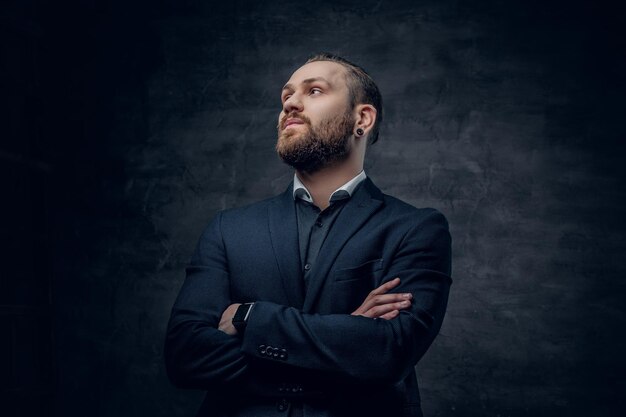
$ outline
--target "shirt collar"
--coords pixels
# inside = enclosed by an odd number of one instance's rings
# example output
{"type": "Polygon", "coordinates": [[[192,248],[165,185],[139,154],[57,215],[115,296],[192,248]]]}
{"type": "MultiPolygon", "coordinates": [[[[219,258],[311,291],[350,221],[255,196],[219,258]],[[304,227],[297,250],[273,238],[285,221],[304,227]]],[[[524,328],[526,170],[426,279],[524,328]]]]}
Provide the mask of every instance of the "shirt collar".
{"type": "MultiPolygon", "coordinates": [[[[343,199],[351,197],[355,189],[366,177],[364,170],[362,170],[359,174],[333,192],[329,198],[329,202],[343,199]]],[[[314,203],[309,192],[304,185],[299,179],[296,173],[294,173],[293,188],[293,199],[299,198],[310,203],[314,203]]]]}

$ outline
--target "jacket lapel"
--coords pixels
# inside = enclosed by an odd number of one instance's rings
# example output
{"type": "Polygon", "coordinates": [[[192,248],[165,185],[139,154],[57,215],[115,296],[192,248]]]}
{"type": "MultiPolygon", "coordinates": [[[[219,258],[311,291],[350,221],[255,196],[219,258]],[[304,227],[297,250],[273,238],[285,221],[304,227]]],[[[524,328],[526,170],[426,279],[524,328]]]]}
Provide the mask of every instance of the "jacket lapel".
{"type": "Polygon", "coordinates": [[[372,182],[368,176],[343,208],[328,234],[318,254],[315,269],[310,278],[308,288],[306,292],[303,309],[304,312],[311,312],[328,277],[329,272],[343,246],[382,205],[383,201],[383,194],[372,182]]]}
{"type": "Polygon", "coordinates": [[[300,259],[298,237],[298,229],[295,209],[295,205],[292,192],[294,184],[290,184],[285,192],[270,204],[268,211],[270,237],[282,280],[283,288],[288,300],[289,305],[294,307],[301,308],[304,300],[304,285],[300,263],[300,259]]]}

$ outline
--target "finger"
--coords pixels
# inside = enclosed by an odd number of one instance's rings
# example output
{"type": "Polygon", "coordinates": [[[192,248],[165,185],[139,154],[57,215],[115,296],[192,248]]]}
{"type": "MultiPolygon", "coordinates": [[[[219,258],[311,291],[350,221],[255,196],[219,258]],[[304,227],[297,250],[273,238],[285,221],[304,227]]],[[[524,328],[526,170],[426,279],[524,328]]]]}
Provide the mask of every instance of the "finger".
{"type": "Polygon", "coordinates": [[[397,277],[385,283],[370,292],[360,307],[351,314],[355,315],[362,314],[370,308],[377,304],[370,302],[375,297],[380,295],[394,288],[401,283],[399,277],[397,277]]]}
{"type": "Polygon", "coordinates": [[[412,299],[412,293],[392,293],[390,294],[384,294],[375,296],[370,299],[372,306],[377,305],[387,304],[395,302],[407,301],[412,299]]]}
{"type": "Polygon", "coordinates": [[[368,310],[378,305],[388,304],[412,299],[412,293],[393,293],[391,294],[387,294],[377,295],[372,297],[368,299],[363,303],[359,309],[363,312],[368,310]]]}
{"type": "Polygon", "coordinates": [[[376,295],[385,293],[400,284],[400,280],[399,277],[397,277],[385,283],[370,292],[370,295],[376,295]]]}
{"type": "Polygon", "coordinates": [[[393,319],[399,315],[399,310],[394,310],[381,316],[379,318],[387,320],[393,319]]]}
{"type": "Polygon", "coordinates": [[[394,288],[401,283],[399,277],[397,277],[383,284],[370,292],[362,304],[351,314],[356,315],[362,314],[370,308],[376,304],[370,301],[375,297],[382,294],[394,288]]]}
{"type": "Polygon", "coordinates": [[[405,300],[405,301],[387,304],[376,306],[366,311],[363,315],[367,317],[380,317],[385,314],[391,311],[396,310],[406,309],[406,308],[410,307],[410,302],[405,300]]]}

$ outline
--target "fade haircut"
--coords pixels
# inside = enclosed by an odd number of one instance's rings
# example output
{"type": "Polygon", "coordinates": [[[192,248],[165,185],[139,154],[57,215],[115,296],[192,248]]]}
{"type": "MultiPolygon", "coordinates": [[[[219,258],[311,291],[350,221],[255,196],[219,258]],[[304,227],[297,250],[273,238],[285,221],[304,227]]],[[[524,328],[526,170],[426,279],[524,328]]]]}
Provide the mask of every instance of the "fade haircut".
{"type": "Polygon", "coordinates": [[[337,63],[341,65],[346,69],[351,108],[353,109],[358,104],[371,104],[377,111],[376,118],[373,125],[370,137],[370,144],[374,143],[378,140],[379,134],[379,126],[383,116],[382,97],[376,84],[363,68],[337,55],[325,52],[311,55],[305,64],[320,61],[328,61],[337,63]]]}

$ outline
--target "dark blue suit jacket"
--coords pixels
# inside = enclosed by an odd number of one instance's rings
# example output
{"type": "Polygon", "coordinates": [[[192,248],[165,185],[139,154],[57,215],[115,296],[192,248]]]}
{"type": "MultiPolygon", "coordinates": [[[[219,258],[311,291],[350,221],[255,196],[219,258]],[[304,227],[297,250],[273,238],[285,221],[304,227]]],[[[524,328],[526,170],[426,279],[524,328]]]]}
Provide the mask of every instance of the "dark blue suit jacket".
{"type": "Polygon", "coordinates": [[[450,237],[445,216],[433,209],[419,209],[382,193],[368,177],[343,208],[320,251],[306,291],[300,267],[295,206],[291,184],[283,194],[248,206],[220,212],[203,233],[187,270],[187,276],[173,308],[166,337],[165,356],[168,373],[174,384],[180,387],[208,390],[199,416],[284,416],[292,403],[303,402],[305,416],[421,416],[420,399],[414,368],[439,331],[445,312],[450,284],[450,237]],[[391,321],[350,315],[364,300],[372,289],[398,276],[402,283],[391,292],[412,292],[412,306],[391,321]],[[222,313],[231,303],[255,302],[243,338],[230,336],[216,329],[222,313]]]}

